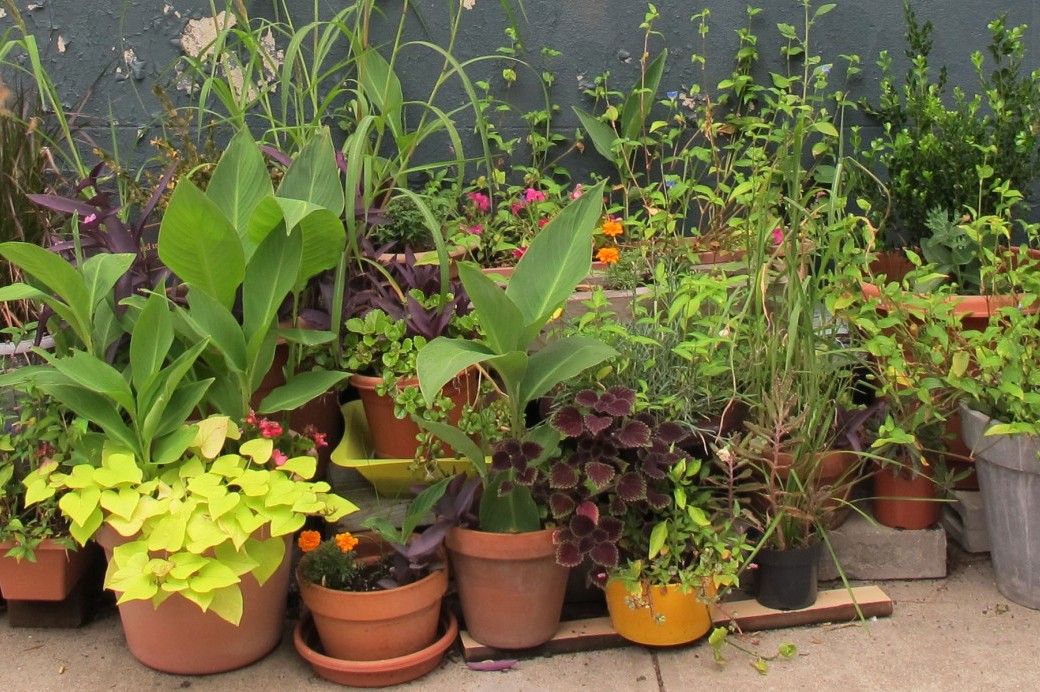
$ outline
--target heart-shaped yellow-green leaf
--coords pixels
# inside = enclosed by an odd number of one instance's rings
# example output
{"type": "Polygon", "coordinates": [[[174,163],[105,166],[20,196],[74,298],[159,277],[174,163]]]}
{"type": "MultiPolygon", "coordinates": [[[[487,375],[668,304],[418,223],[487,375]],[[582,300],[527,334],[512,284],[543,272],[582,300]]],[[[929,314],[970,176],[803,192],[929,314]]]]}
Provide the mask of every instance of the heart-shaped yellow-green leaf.
{"type": "Polygon", "coordinates": [[[255,559],[251,557],[245,549],[240,550],[235,548],[231,543],[225,542],[218,546],[214,552],[215,558],[228,567],[239,577],[250,572],[260,565],[255,559]]]}
{"type": "Polygon", "coordinates": [[[212,519],[217,519],[238,506],[241,497],[239,493],[235,492],[226,492],[222,495],[209,498],[209,514],[212,519]]]}
{"type": "Polygon", "coordinates": [[[239,450],[240,454],[249,457],[257,464],[266,464],[271,458],[273,450],[273,443],[271,439],[265,438],[257,438],[242,444],[239,450]]]}
{"type": "Polygon", "coordinates": [[[104,514],[100,509],[96,509],[90,516],[85,523],[81,525],[70,522],[69,532],[79,545],[85,545],[88,540],[90,540],[101,526],[104,520],[104,514]]]}
{"type": "Polygon", "coordinates": [[[171,556],[170,560],[173,564],[169,571],[169,577],[173,579],[186,580],[194,575],[202,569],[210,560],[198,554],[181,552],[171,556]]]}
{"type": "Polygon", "coordinates": [[[200,453],[208,459],[214,459],[221,451],[229,435],[229,430],[232,425],[229,417],[223,416],[212,416],[195,424],[198,430],[191,447],[199,449],[200,453]]]}
{"type": "Polygon", "coordinates": [[[177,552],[183,548],[186,536],[186,527],[191,512],[179,511],[165,516],[158,520],[146,537],[149,550],[156,551],[177,552]]]}
{"type": "Polygon", "coordinates": [[[123,485],[140,483],[143,479],[143,472],[136,462],[132,454],[121,452],[115,452],[104,456],[101,468],[97,469],[94,475],[95,482],[104,488],[112,488],[123,485]]]}
{"type": "Polygon", "coordinates": [[[142,496],[134,489],[123,487],[116,490],[108,489],[101,492],[100,506],[111,514],[120,519],[128,521],[132,519],[142,496]]]}
{"type": "Polygon", "coordinates": [[[270,472],[263,470],[254,469],[245,471],[235,482],[241,489],[244,494],[251,497],[259,497],[268,495],[270,472]]]}
{"type": "Polygon", "coordinates": [[[304,490],[302,485],[294,482],[282,474],[271,474],[270,477],[268,492],[264,495],[264,503],[266,507],[287,506],[291,507],[295,502],[304,490]]]}
{"type": "Polygon", "coordinates": [[[272,538],[265,540],[250,539],[245,545],[246,553],[259,564],[251,572],[261,586],[275,573],[286,557],[286,541],[281,538],[272,538]]]}
{"type": "Polygon", "coordinates": [[[279,469],[281,471],[295,474],[304,479],[310,479],[315,475],[317,467],[317,460],[313,457],[305,455],[288,459],[279,469]]]}
{"type": "Polygon", "coordinates": [[[88,464],[81,464],[76,466],[72,469],[71,473],[64,477],[62,483],[65,487],[75,490],[95,486],[94,474],[98,469],[88,464]]]}
{"type": "Polygon", "coordinates": [[[26,489],[24,504],[29,507],[37,503],[53,497],[56,491],[48,482],[47,479],[36,475],[31,475],[23,481],[26,489]]]}
{"type": "Polygon", "coordinates": [[[267,519],[250,511],[247,507],[241,506],[234,512],[234,518],[244,538],[235,541],[236,547],[241,548],[246,539],[267,523],[267,519]]]}
{"type": "Polygon", "coordinates": [[[229,454],[218,457],[210,466],[210,473],[222,476],[226,478],[236,478],[240,476],[244,470],[243,458],[239,455],[229,454]]]}
{"type": "Polygon", "coordinates": [[[59,507],[74,524],[82,526],[92,519],[98,508],[101,492],[97,487],[91,486],[77,490],[69,491],[59,499],[59,507]]]}
{"type": "Polygon", "coordinates": [[[206,593],[199,593],[188,587],[179,593],[184,597],[198,605],[203,612],[207,612],[213,602],[213,594],[208,592],[206,593]]]}
{"type": "Polygon", "coordinates": [[[201,554],[212,548],[228,541],[229,537],[220,522],[214,522],[210,517],[203,513],[195,513],[189,521],[187,529],[188,540],[186,542],[185,549],[195,553],[201,554]]]}
{"type": "Polygon", "coordinates": [[[295,513],[288,507],[279,507],[270,509],[270,530],[272,536],[282,536],[293,533],[303,527],[305,520],[305,516],[295,513]]]}
{"type": "Polygon", "coordinates": [[[212,599],[209,605],[209,609],[225,620],[236,626],[240,623],[243,610],[243,606],[241,590],[238,586],[232,586],[211,592],[212,599]]]}
{"type": "Polygon", "coordinates": [[[222,477],[210,473],[206,473],[192,478],[188,481],[187,487],[190,492],[211,500],[215,496],[226,494],[227,490],[222,477]]]}
{"type": "Polygon", "coordinates": [[[215,560],[208,562],[190,582],[191,587],[195,592],[205,593],[239,583],[240,579],[231,568],[215,560]]]}

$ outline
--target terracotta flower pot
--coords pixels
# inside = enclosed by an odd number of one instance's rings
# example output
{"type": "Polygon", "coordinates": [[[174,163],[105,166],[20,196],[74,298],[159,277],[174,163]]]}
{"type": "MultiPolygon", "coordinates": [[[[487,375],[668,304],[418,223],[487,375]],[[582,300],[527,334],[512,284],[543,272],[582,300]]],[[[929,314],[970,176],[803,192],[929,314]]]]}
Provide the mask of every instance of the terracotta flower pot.
{"type": "Polygon", "coordinates": [[[68,596],[85,571],[96,554],[96,545],[90,544],[78,550],[68,550],[48,538],[35,547],[35,563],[23,558],[20,562],[14,558],[3,556],[15,545],[10,541],[0,542],[0,590],[6,600],[61,601],[68,596]]]}
{"type": "Polygon", "coordinates": [[[940,517],[941,504],[937,499],[937,489],[930,467],[919,474],[913,475],[898,468],[884,467],[876,471],[873,478],[874,488],[873,511],[875,519],[883,525],[894,528],[915,530],[927,528],[937,523],[940,517]]]}
{"type": "MultiPolygon", "coordinates": [[[[168,598],[156,608],[150,600],[133,600],[117,605],[129,650],[136,659],[150,668],[173,674],[209,674],[234,670],[250,664],[264,657],[278,645],[283,632],[289,581],[291,549],[287,546],[284,560],[275,573],[261,586],[251,574],[244,575],[240,584],[243,602],[243,615],[238,626],[233,625],[212,612],[203,612],[198,605],[176,594],[168,598]]],[[[110,560],[113,548],[126,540],[104,525],[95,538],[110,560]]]]}
{"type": "Polygon", "coordinates": [[[481,644],[503,649],[519,649],[537,646],[551,639],[558,630],[569,569],[556,564],[551,530],[514,534],[502,534],[455,528],[450,531],[446,540],[457,585],[466,627],[470,635],[481,644]]]}
{"type": "MultiPolygon", "coordinates": [[[[814,477],[815,488],[820,489],[837,486],[835,494],[823,503],[822,511],[826,516],[826,525],[828,529],[836,529],[845,522],[851,510],[846,504],[854,484],[851,470],[857,462],[857,456],[855,452],[844,450],[830,450],[825,452],[816,452],[816,458],[819,470],[814,477]]],[[[774,452],[774,461],[776,472],[779,478],[786,481],[794,461],[792,455],[785,452],[774,452]]],[[[761,498],[753,498],[753,506],[763,510],[767,505],[761,498]]]]}
{"type": "Polygon", "coordinates": [[[624,638],[637,643],[653,646],[670,646],[691,642],[708,632],[712,623],[711,613],[708,605],[699,600],[695,589],[683,594],[678,584],[647,587],[642,594],[630,594],[624,583],[616,580],[609,580],[606,586],[606,599],[611,622],[615,630],[624,638]]]}
{"type": "Polygon", "coordinates": [[[441,630],[443,634],[430,645],[419,651],[393,659],[365,661],[344,660],[324,655],[310,614],[303,616],[294,631],[294,644],[297,651],[308,663],[317,676],[332,682],[353,687],[386,687],[401,684],[419,678],[433,670],[441,661],[447,649],[451,647],[458,635],[458,625],[455,617],[449,612],[442,621],[441,630]]]}
{"type": "MultiPolygon", "coordinates": [[[[358,392],[363,403],[376,456],[388,459],[410,459],[414,457],[418,446],[416,438],[420,431],[418,425],[408,418],[402,419],[395,418],[393,398],[376,394],[376,387],[382,383],[382,378],[359,375],[352,375],[350,383],[358,392]]],[[[453,401],[454,407],[448,414],[448,423],[456,426],[460,418],[462,406],[476,400],[479,379],[476,371],[470,371],[446,384],[442,392],[453,401]]],[[[418,378],[409,378],[398,381],[397,386],[402,389],[418,387],[418,378]]],[[[454,456],[454,451],[445,448],[445,456],[454,456]]]]}
{"type": "Polygon", "coordinates": [[[393,589],[368,592],[353,592],[328,589],[308,581],[297,574],[301,597],[312,614],[324,651],[332,658],[356,661],[371,661],[397,658],[428,648],[436,639],[442,599],[449,586],[446,569],[438,569],[417,582],[393,589]]]}

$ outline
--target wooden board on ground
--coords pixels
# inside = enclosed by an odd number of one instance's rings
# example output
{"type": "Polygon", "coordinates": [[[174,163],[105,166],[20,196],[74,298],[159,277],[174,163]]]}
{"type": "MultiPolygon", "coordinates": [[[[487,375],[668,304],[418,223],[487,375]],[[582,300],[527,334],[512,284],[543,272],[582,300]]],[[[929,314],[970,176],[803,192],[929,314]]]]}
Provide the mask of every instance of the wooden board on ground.
{"type": "MultiPolygon", "coordinates": [[[[762,606],[752,599],[729,601],[718,606],[713,613],[713,622],[717,625],[727,625],[733,622],[743,632],[790,627],[829,622],[850,621],[858,618],[857,605],[864,618],[889,616],[893,611],[893,602],[878,586],[861,586],[848,590],[843,588],[820,592],[816,603],[808,608],[795,611],[778,611],[762,606]]],[[[606,649],[633,645],[615,632],[608,616],[563,622],[555,638],[541,646],[520,651],[503,651],[477,643],[466,631],[461,632],[463,658],[469,662],[521,658],[606,649]]]]}

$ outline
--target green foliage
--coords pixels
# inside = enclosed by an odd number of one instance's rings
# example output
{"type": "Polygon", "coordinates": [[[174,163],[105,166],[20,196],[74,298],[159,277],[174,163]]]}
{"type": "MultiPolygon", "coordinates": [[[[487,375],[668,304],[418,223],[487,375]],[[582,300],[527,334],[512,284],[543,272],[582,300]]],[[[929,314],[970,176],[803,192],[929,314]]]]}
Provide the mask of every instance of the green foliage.
{"type": "MultiPolygon", "coordinates": [[[[187,306],[178,306],[178,334],[188,345],[207,338],[211,345],[200,355],[201,375],[215,380],[205,397],[208,406],[243,421],[249,410],[251,396],[272,366],[276,338],[292,336],[286,331],[276,333],[278,310],[288,296],[298,296],[312,276],[336,266],[345,244],[345,231],[340,217],[345,203],[329,132],[324,130],[309,138],[284,175],[275,193],[260,152],[247,129],[238,132],[219,162],[204,193],[188,179],[180,180],[171,198],[160,228],[158,249],[160,258],[188,287],[187,306]],[[239,294],[242,313],[232,310],[239,294]]],[[[327,372],[294,379],[270,394],[259,407],[265,414],[305,402],[330,388],[346,376],[342,373],[327,372]]]]}
{"type": "Polygon", "coordinates": [[[947,91],[947,73],[945,65],[935,74],[928,60],[933,46],[931,21],[920,23],[909,2],[905,1],[907,57],[911,64],[900,85],[892,73],[889,53],[883,50],[879,62],[883,72],[879,102],[867,110],[880,119],[885,132],[866,152],[867,160],[886,168],[895,224],[890,235],[895,243],[917,246],[928,236],[927,218],[934,209],[957,218],[966,212],[978,215],[993,213],[1002,200],[1001,185],[1027,193],[1040,170],[1040,135],[1034,126],[1040,116],[1040,71],[1025,71],[1025,25],[1014,27],[1006,25],[1006,12],[989,24],[991,39],[988,49],[991,70],[987,73],[986,57],[978,50],[970,58],[979,81],[977,94],[969,95],[959,87],[953,89],[952,106],[947,91]]]}
{"type": "Polygon", "coordinates": [[[351,503],[331,493],[328,483],[306,481],[315,474],[316,460],[308,456],[290,458],[278,466],[270,439],[262,438],[244,441],[225,454],[225,444],[240,437],[239,429],[226,417],[210,417],[194,425],[180,427],[175,434],[184,439],[184,451],[146,476],[141,459],[118,445],[105,445],[100,465],[80,464],[65,472],[52,467],[41,468],[27,483],[27,491],[35,503],[60,493],[59,506],[70,522],[70,533],[82,546],[104,525],[128,540],[115,547],[105,586],[120,593],[119,601],[150,600],[157,606],[175,593],[237,625],[242,615],[241,576],[251,573],[261,585],[272,576],[285,557],[285,537],[300,529],[307,515],[319,515],[332,522],[357,509],[351,503]]]}

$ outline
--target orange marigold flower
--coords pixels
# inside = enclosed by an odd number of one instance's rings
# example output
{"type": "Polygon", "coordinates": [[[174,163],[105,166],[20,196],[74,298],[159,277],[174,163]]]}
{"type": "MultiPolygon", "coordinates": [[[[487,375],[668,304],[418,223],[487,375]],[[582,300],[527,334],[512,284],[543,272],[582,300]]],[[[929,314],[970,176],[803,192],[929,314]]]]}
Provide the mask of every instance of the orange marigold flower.
{"type": "Polygon", "coordinates": [[[610,264],[619,262],[620,256],[619,249],[612,247],[606,247],[600,249],[596,254],[596,259],[599,261],[610,264]]]}
{"type": "Polygon", "coordinates": [[[615,219],[609,219],[603,222],[602,229],[603,234],[609,237],[615,237],[623,234],[624,230],[621,222],[615,219]]]}
{"type": "Polygon", "coordinates": [[[301,532],[297,542],[300,549],[304,552],[309,552],[317,548],[321,542],[321,536],[318,531],[306,530],[301,532]]]}
{"type": "Polygon", "coordinates": [[[349,553],[358,545],[359,541],[348,532],[346,532],[336,535],[335,540],[338,546],[343,553],[349,553]]]}

